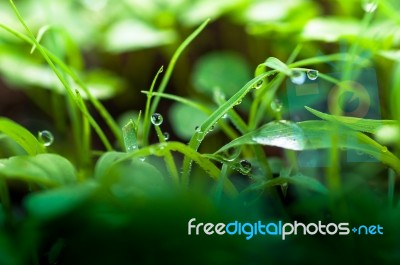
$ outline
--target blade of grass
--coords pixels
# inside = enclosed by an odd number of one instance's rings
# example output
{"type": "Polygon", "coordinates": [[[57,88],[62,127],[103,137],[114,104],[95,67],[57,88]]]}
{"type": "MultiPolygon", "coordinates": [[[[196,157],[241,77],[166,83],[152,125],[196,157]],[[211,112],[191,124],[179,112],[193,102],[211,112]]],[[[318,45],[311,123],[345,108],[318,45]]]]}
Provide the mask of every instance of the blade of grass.
{"type": "MultiPolygon", "coordinates": [[[[235,94],[208,117],[208,119],[200,126],[200,130],[195,132],[191,139],[189,143],[189,147],[195,151],[197,151],[205,135],[218,120],[225,114],[242,100],[255,86],[258,82],[268,76],[276,73],[276,70],[271,70],[254,78],[251,80],[235,94]]],[[[185,157],[184,159],[183,166],[182,181],[185,187],[189,184],[189,176],[190,174],[192,161],[190,157],[185,157]]]]}
{"type": "Polygon", "coordinates": [[[161,74],[163,71],[163,66],[160,67],[160,68],[153,79],[149,92],[147,94],[147,98],[144,117],[143,131],[142,135],[143,137],[142,142],[144,146],[148,145],[148,138],[146,135],[146,129],[150,124],[150,109],[152,96],[154,95],[153,89],[154,91],[155,84],[158,78],[159,74],[161,74]]]}
{"type": "MultiPolygon", "coordinates": [[[[161,156],[165,156],[167,151],[175,151],[180,153],[194,161],[212,178],[215,180],[218,180],[220,176],[220,171],[210,160],[191,148],[184,144],[183,143],[171,141],[169,142],[151,145],[140,149],[131,153],[127,154],[125,157],[114,162],[116,164],[120,163],[132,158],[139,157],[143,157],[152,155],[161,156]]],[[[227,179],[224,184],[224,189],[229,195],[234,196],[238,193],[234,185],[227,179]]]]}
{"type": "Polygon", "coordinates": [[[333,115],[327,114],[316,110],[306,106],[305,107],[307,110],[316,116],[324,120],[331,122],[338,123],[351,129],[358,131],[370,133],[374,134],[380,126],[389,125],[398,125],[398,122],[394,120],[376,120],[359,118],[343,116],[333,115]]]}
{"type": "MultiPolygon", "coordinates": [[[[189,106],[202,112],[208,115],[212,114],[213,110],[201,104],[185,98],[178,96],[170,94],[165,93],[153,92],[152,94],[161,97],[159,98],[164,98],[172,100],[183,104],[189,106]]],[[[238,134],[227,124],[222,120],[219,120],[218,124],[219,124],[221,128],[224,132],[230,139],[234,139],[238,137],[238,134]]],[[[149,91],[141,91],[141,93],[148,94],[151,92],[149,91]]]]}
{"type": "MultiPolygon", "coordinates": [[[[178,185],[179,183],[179,174],[173,157],[170,151],[166,151],[164,156],[164,160],[167,167],[169,173],[173,182],[178,185]]],[[[159,126],[154,126],[157,133],[157,137],[158,137],[160,143],[166,143],[166,141],[162,132],[159,126]]]]}
{"type": "MultiPolygon", "coordinates": [[[[66,83],[64,79],[60,79],[60,75],[57,74],[58,72],[53,63],[54,62],[63,71],[69,75],[75,83],[80,86],[85,93],[88,99],[93,105],[100,114],[112,131],[121,146],[123,146],[123,140],[118,125],[99,100],[92,95],[87,87],[81,80],[76,73],[69,68],[65,63],[52,53],[44,47],[36,42],[38,49],[49,65],[53,70],[56,69],[55,73],[65,88],[65,83],[66,83]]],[[[20,39],[30,44],[31,45],[35,45],[35,38],[32,39],[10,28],[5,25],[0,23],[0,27],[20,39]]],[[[71,96],[71,89],[66,88],[68,96],[71,96]]]]}
{"type": "MultiPolygon", "coordinates": [[[[200,25],[192,34],[190,34],[178,48],[175,52],[168,66],[165,74],[157,91],[161,93],[164,92],[168,83],[174,68],[179,57],[185,49],[201,32],[207,25],[209,23],[210,19],[208,19],[200,25]]],[[[143,132],[144,142],[147,143],[148,141],[148,137],[150,125],[150,121],[145,119],[144,124],[144,130],[143,128],[144,134],[143,132]]],[[[160,100],[160,97],[155,97],[155,98],[152,103],[150,109],[150,113],[154,113],[156,110],[160,100]]]]}

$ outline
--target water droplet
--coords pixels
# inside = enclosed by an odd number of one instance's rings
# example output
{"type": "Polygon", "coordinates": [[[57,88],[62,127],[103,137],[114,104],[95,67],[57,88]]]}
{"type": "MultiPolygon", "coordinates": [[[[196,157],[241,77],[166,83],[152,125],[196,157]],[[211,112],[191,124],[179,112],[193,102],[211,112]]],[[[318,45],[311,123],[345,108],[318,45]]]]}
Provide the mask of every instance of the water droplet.
{"type": "Polygon", "coordinates": [[[236,104],[237,105],[241,104],[242,102],[241,98],[240,100],[237,101],[236,104]]]}
{"type": "Polygon", "coordinates": [[[234,147],[227,149],[224,153],[224,160],[228,162],[232,162],[237,159],[237,158],[240,154],[241,148],[232,148],[234,147]]]}
{"type": "Polygon", "coordinates": [[[382,146],[384,147],[380,150],[384,153],[388,152],[388,148],[386,146],[382,146]]]}
{"type": "Polygon", "coordinates": [[[48,147],[49,146],[54,142],[54,138],[53,134],[50,131],[44,130],[40,132],[39,131],[38,138],[39,142],[41,142],[44,146],[48,147]]]}
{"type": "Polygon", "coordinates": [[[285,198],[287,194],[288,184],[287,182],[284,183],[279,186],[281,186],[281,190],[283,194],[283,195],[285,198]]]}
{"type": "Polygon", "coordinates": [[[158,113],[154,113],[153,115],[152,113],[151,120],[152,124],[156,126],[160,126],[162,124],[163,120],[163,119],[162,115],[158,113]]]}
{"type": "Polygon", "coordinates": [[[249,174],[251,171],[252,170],[252,166],[250,162],[246,160],[241,160],[239,163],[239,169],[242,174],[249,174]]]}
{"type": "Polygon", "coordinates": [[[281,112],[283,106],[282,102],[278,99],[276,99],[272,101],[271,104],[271,108],[273,111],[279,113],[277,112],[281,112]]]}
{"type": "Polygon", "coordinates": [[[365,12],[370,13],[374,13],[378,6],[378,1],[376,0],[363,0],[362,3],[362,7],[365,12]]]}
{"type": "Polygon", "coordinates": [[[263,84],[263,80],[259,80],[255,85],[254,88],[256,89],[260,89],[261,88],[263,84]]]}
{"type": "Polygon", "coordinates": [[[306,74],[302,71],[293,71],[292,76],[290,78],[292,82],[293,83],[297,85],[301,85],[305,82],[306,78],[306,74]]]}
{"type": "Polygon", "coordinates": [[[214,127],[216,126],[212,125],[209,130],[210,133],[212,131],[216,128],[214,127]]]}
{"type": "Polygon", "coordinates": [[[228,118],[228,114],[225,113],[222,117],[222,119],[227,119],[228,118]]]}
{"type": "Polygon", "coordinates": [[[317,79],[319,75],[319,72],[316,70],[308,70],[307,72],[307,76],[309,80],[313,80],[312,81],[317,79]]]}
{"type": "Polygon", "coordinates": [[[200,126],[196,126],[195,129],[196,132],[201,132],[201,130],[200,126]]]}
{"type": "Polygon", "coordinates": [[[144,157],[139,157],[139,159],[142,163],[143,162],[147,159],[144,157]]]}
{"type": "Polygon", "coordinates": [[[205,135],[204,133],[199,132],[197,135],[197,139],[198,141],[202,141],[204,139],[205,135]]]}
{"type": "Polygon", "coordinates": [[[366,154],[362,151],[358,150],[356,152],[357,155],[362,156],[366,154]]]}
{"type": "Polygon", "coordinates": [[[170,137],[170,136],[168,132],[164,132],[163,135],[165,141],[168,141],[170,137]]]}

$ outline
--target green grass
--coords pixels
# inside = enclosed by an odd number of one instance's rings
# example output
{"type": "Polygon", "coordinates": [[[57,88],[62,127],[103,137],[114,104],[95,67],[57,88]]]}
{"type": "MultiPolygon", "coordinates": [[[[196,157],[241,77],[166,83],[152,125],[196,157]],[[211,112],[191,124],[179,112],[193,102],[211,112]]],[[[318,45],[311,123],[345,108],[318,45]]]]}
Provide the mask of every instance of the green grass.
{"type": "MultiPolygon", "coordinates": [[[[131,264],[130,254],[133,250],[139,263],[156,264],[159,256],[178,264],[217,263],[226,264],[294,262],[304,259],[311,263],[338,263],[337,250],[361,260],[366,252],[371,254],[370,262],[388,264],[399,259],[396,249],[400,239],[397,226],[399,214],[397,181],[400,174],[399,95],[398,60],[389,60],[381,56],[381,52],[395,50],[399,46],[391,36],[373,35],[381,20],[398,26],[400,16],[393,9],[394,1],[380,0],[379,12],[360,13],[355,4],[340,8],[334,22],[325,23],[321,33],[327,36],[307,36],[304,29],[312,19],[322,19],[314,3],[303,15],[294,16],[288,8],[288,17],[276,23],[258,24],[249,17],[236,33],[247,37],[240,45],[232,41],[229,23],[203,19],[188,30],[174,12],[175,8],[151,11],[164,19],[148,20],[142,30],[163,42],[170,26],[179,42],[162,49],[161,55],[167,54],[169,62],[165,69],[153,58],[143,62],[142,69],[127,69],[128,74],[142,74],[148,89],[135,84],[119,96],[110,96],[104,103],[85,82],[84,58],[90,61],[91,52],[78,46],[79,37],[74,38],[65,30],[51,26],[30,25],[18,3],[10,0],[9,5],[23,31],[18,26],[0,22],[0,29],[17,44],[0,35],[0,46],[5,47],[0,59],[11,57],[12,49],[41,69],[48,69],[62,86],[60,91],[54,84],[42,88],[39,81],[25,91],[54,124],[55,143],[47,147],[29,127],[5,117],[0,118],[1,145],[0,178],[0,264],[10,265],[35,264],[131,264]],[[318,79],[343,91],[353,89],[341,81],[353,78],[354,69],[377,68],[383,119],[370,119],[345,116],[339,106],[330,114],[305,105],[299,111],[307,110],[312,118],[306,121],[290,121],[285,96],[295,75],[318,71],[318,79]],[[385,235],[381,237],[350,235],[346,237],[293,237],[285,243],[264,236],[250,241],[234,236],[191,237],[187,235],[187,221],[194,217],[206,223],[239,220],[246,222],[266,221],[349,222],[353,225],[370,225],[379,223],[385,227],[385,235]],[[249,76],[243,84],[239,82],[248,67],[231,53],[222,53],[228,61],[208,64],[207,69],[192,66],[191,57],[201,57],[203,52],[197,50],[197,45],[204,45],[210,30],[216,30],[229,47],[248,48],[247,55],[257,56],[253,77],[249,76]],[[326,165],[317,169],[300,166],[300,153],[324,149],[326,165]],[[351,14],[357,22],[356,33],[333,38],[330,31],[336,32],[346,14],[351,14]],[[346,163],[346,154],[349,150],[374,158],[374,163],[346,163]],[[273,27],[280,44],[268,43],[268,53],[254,44],[263,40],[257,34],[267,37],[273,27]],[[124,119],[115,118],[118,104],[126,104],[138,114],[129,113],[124,119]],[[187,113],[169,113],[171,103],[186,106],[187,113]],[[155,125],[151,120],[154,113],[161,113],[164,122],[155,125]],[[180,128],[191,136],[187,140],[180,136],[175,124],[183,124],[180,128]],[[186,125],[192,120],[199,120],[196,129],[186,125]],[[68,49],[54,48],[61,39],[68,49]],[[348,45],[346,51],[338,53],[342,41],[348,45]],[[332,39],[330,46],[322,44],[325,39],[332,39]],[[226,78],[226,87],[219,82],[219,78],[226,78]],[[238,62],[244,64],[237,69],[232,65],[238,62]],[[164,134],[168,129],[171,137],[167,140],[164,134]]],[[[222,9],[209,5],[237,23],[247,15],[238,13],[247,8],[245,1],[238,0],[222,9]]],[[[127,51],[123,50],[112,56],[91,51],[105,64],[118,58],[133,60],[127,51]]],[[[20,80],[14,80],[0,66],[0,73],[9,87],[28,87],[20,80]]],[[[117,8],[115,12],[128,21],[130,16],[117,8]]],[[[309,3],[300,0],[298,9],[304,9],[309,3]]],[[[142,44],[148,50],[155,43],[142,44]]],[[[138,49],[138,44],[132,43],[132,49],[138,49]]]]}

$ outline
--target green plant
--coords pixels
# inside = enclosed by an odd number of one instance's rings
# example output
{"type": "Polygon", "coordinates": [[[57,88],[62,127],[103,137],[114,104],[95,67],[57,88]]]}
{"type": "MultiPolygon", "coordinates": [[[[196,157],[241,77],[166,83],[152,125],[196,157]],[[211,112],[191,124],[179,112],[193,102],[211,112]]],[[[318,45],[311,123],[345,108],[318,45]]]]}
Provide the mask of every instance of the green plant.
{"type": "MultiPolygon", "coordinates": [[[[36,137],[26,128],[7,118],[0,118],[1,140],[12,154],[0,160],[0,264],[105,264],[158,263],[161,255],[166,262],[205,264],[210,262],[231,264],[296,261],[306,249],[315,249],[311,263],[326,262],[326,254],[332,258],[328,262],[336,263],[339,259],[320,246],[324,242],[332,249],[348,255],[355,252],[353,261],[361,258],[366,249],[374,253],[369,261],[387,263],[400,259],[393,250],[398,242],[397,220],[399,213],[395,186],[400,170],[399,149],[398,80],[394,77],[392,90],[384,93],[395,98],[386,110],[387,121],[342,116],[340,112],[328,114],[303,105],[316,119],[302,122],[286,121],[287,111],[278,100],[286,79],[293,80],[303,75],[311,80],[322,79],[344,91],[348,88],[340,82],[350,78],[355,65],[361,69],[373,65],[374,57],[361,54],[365,49],[377,56],[395,58],[389,48],[394,48],[399,44],[390,42],[390,36],[371,37],[366,33],[383,24],[372,24],[374,12],[368,9],[361,21],[346,21],[351,26],[341,35],[336,33],[342,18],[313,18],[314,8],[298,17],[291,13],[270,23],[248,29],[255,35],[276,30],[281,34],[298,31],[306,41],[293,49],[285,62],[275,57],[269,57],[256,67],[254,78],[249,77],[248,65],[236,54],[223,52],[208,56],[194,69],[193,84],[200,95],[197,99],[167,93],[173,72],[183,52],[211,21],[206,19],[175,51],[164,75],[163,67],[159,68],[148,90],[142,90],[147,101],[135,119],[132,114],[121,126],[106,109],[100,99],[82,78],[84,70],[79,62],[82,57],[76,48],[67,55],[61,51],[47,48],[42,42],[49,30],[61,35],[63,30],[42,27],[36,37],[20,13],[13,0],[10,4],[26,34],[2,23],[0,27],[27,45],[22,50],[31,56],[24,65],[32,65],[29,60],[40,60],[40,69],[50,69],[59,81],[49,84],[54,119],[64,131],[71,124],[72,136],[73,150],[65,153],[50,145],[52,135],[43,131],[36,137]],[[235,219],[251,221],[260,219],[349,221],[358,224],[379,223],[385,226],[385,237],[350,237],[346,240],[336,237],[332,241],[320,236],[313,238],[302,236],[286,245],[268,237],[249,241],[240,238],[212,237],[212,242],[206,236],[190,237],[186,234],[187,222],[193,216],[218,222],[235,219]],[[296,152],[327,149],[329,167],[315,171],[299,166],[296,152]],[[312,40],[336,41],[349,38],[350,47],[347,52],[308,56],[312,40]],[[374,157],[379,164],[350,166],[341,163],[343,150],[354,150],[374,157]],[[170,122],[183,141],[172,141],[162,128],[168,119],[164,109],[159,103],[164,99],[173,100],[177,111],[170,111],[170,122]],[[330,63],[341,64],[340,77],[328,75],[317,69],[327,69],[330,63]],[[200,123],[193,129],[181,124],[183,115],[200,123]],[[283,149],[281,156],[269,155],[271,146],[283,149]],[[212,76],[219,67],[230,70],[220,72],[219,79],[212,76]],[[286,251],[272,251],[287,247],[293,254],[287,255],[286,251]],[[323,28],[316,32],[312,30],[316,23],[323,28]],[[223,79],[235,76],[225,86],[223,79]],[[150,136],[154,131],[158,141],[154,142],[150,136]],[[293,203],[288,202],[288,188],[292,197],[293,203]],[[305,22],[304,28],[291,27],[305,22]],[[94,144],[97,137],[103,146],[94,144]],[[379,186],[376,191],[370,191],[373,185],[379,186]],[[272,252],[263,253],[266,245],[272,252]],[[41,57],[49,68],[41,65],[41,57]],[[23,198],[14,198],[20,192],[23,198]]],[[[98,84],[104,81],[111,87],[118,87],[124,82],[115,76],[100,72],[91,80],[98,84]]],[[[388,23],[398,23],[399,16],[391,11],[392,1],[381,0],[382,16],[389,17],[388,23]]],[[[297,5],[287,9],[292,11],[307,5],[306,0],[297,5]]],[[[221,6],[220,12],[236,3],[240,7],[240,1],[221,6]]],[[[19,85],[35,84],[26,77],[19,85]]],[[[112,46],[114,53],[128,48],[112,46]]],[[[12,74],[3,69],[2,73],[12,80],[12,74]]],[[[117,93],[111,92],[106,96],[111,98],[117,93]]],[[[397,65],[391,74],[399,72],[397,65]]],[[[3,54],[14,54],[11,49],[3,54]]]]}

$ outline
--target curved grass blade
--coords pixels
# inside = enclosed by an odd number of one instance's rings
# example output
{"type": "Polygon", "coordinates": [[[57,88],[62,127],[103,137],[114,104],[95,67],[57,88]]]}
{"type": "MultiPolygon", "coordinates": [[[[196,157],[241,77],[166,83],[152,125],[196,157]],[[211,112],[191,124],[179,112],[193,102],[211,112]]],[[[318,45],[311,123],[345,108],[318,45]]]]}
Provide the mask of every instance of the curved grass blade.
{"type": "MultiPolygon", "coordinates": [[[[204,138],[206,133],[210,130],[213,125],[217,123],[219,119],[242,100],[256,85],[260,81],[266,77],[274,74],[278,71],[274,70],[271,70],[260,75],[254,78],[247,83],[234,95],[209,116],[207,120],[201,125],[199,131],[196,131],[192,137],[189,143],[189,147],[194,150],[197,151],[201,143],[204,138]]],[[[188,185],[189,177],[191,166],[192,160],[188,157],[184,157],[183,168],[182,181],[184,185],[188,185]]]]}
{"type": "MultiPolygon", "coordinates": [[[[200,25],[192,34],[190,34],[178,48],[175,52],[168,66],[165,74],[162,79],[161,83],[157,91],[157,92],[161,93],[164,92],[168,83],[174,68],[179,57],[188,45],[200,34],[210,21],[210,19],[208,19],[200,25]]],[[[159,101],[160,101],[160,97],[156,96],[153,101],[150,108],[150,112],[148,113],[153,113],[156,111],[159,101]]],[[[149,121],[145,121],[144,126],[144,142],[146,143],[148,138],[150,123],[147,122],[149,121]]]]}
{"type": "Polygon", "coordinates": [[[387,126],[385,125],[394,126],[398,125],[398,122],[394,120],[376,120],[359,118],[342,116],[332,115],[321,112],[306,106],[305,107],[307,110],[316,116],[324,120],[331,122],[335,122],[347,127],[353,130],[358,131],[370,133],[374,134],[381,126],[387,126]]]}
{"type": "MultiPolygon", "coordinates": [[[[113,163],[117,164],[132,158],[140,157],[144,157],[152,155],[163,157],[165,156],[167,152],[174,151],[178,152],[182,154],[198,164],[212,179],[218,180],[220,176],[220,171],[210,160],[184,144],[179,142],[175,142],[171,141],[171,142],[162,143],[149,146],[145,147],[133,152],[127,154],[122,158],[115,160],[113,163]]],[[[224,182],[224,189],[226,193],[232,196],[237,195],[237,191],[235,187],[230,180],[226,179],[224,182]]]]}
{"type": "Polygon", "coordinates": [[[30,155],[34,155],[46,152],[44,145],[39,142],[35,136],[31,134],[28,130],[13,121],[6,118],[0,118],[0,131],[12,139],[17,143],[30,155]]]}

